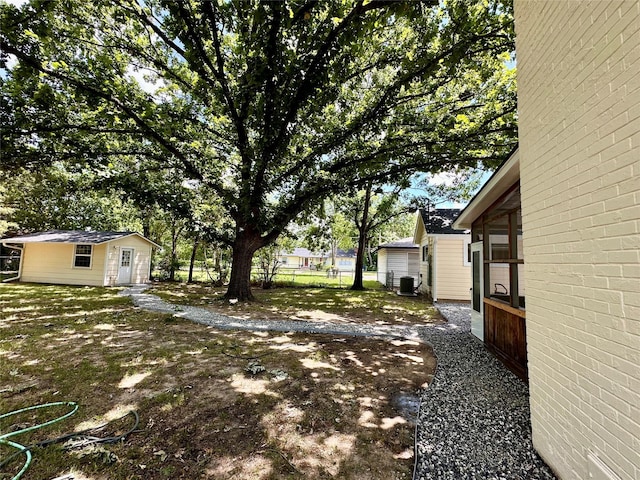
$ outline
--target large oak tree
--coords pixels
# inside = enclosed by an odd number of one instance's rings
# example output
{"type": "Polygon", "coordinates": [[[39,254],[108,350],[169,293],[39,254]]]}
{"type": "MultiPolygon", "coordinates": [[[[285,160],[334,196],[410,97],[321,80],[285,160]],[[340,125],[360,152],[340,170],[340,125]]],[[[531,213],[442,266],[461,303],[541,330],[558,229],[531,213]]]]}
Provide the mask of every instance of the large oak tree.
{"type": "Polygon", "coordinates": [[[415,171],[439,171],[454,167],[496,162],[506,155],[515,141],[515,99],[513,73],[505,64],[514,48],[510,2],[495,0],[460,1],[302,0],[277,1],[223,0],[68,0],[34,1],[19,8],[1,5],[0,45],[6,72],[0,76],[2,100],[2,168],[34,168],[54,160],[89,166],[107,173],[123,163],[137,170],[179,171],[185,188],[204,187],[215,195],[233,223],[233,235],[219,234],[234,250],[228,297],[251,299],[250,270],[254,251],[275,241],[293,218],[328,195],[373,183],[387,182],[415,171]]]}

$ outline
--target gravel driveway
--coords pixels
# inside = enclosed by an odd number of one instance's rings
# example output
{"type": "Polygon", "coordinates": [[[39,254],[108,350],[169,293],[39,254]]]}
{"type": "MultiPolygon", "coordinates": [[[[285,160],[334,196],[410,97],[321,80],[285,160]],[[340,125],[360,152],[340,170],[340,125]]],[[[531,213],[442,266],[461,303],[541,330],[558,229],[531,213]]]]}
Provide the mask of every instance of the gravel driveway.
{"type": "Polygon", "coordinates": [[[527,386],[498,362],[470,332],[470,307],[464,304],[436,304],[448,324],[408,327],[393,325],[384,326],[352,325],[284,320],[279,322],[272,321],[240,320],[211,312],[202,308],[179,306],[168,303],[153,295],[144,293],[145,287],[132,287],[119,292],[123,295],[131,296],[135,305],[145,309],[172,314],[189,320],[223,329],[267,330],[329,333],[341,335],[380,336],[420,339],[432,345],[437,357],[437,370],[433,381],[423,392],[417,422],[415,480],[473,479],[478,480],[531,480],[556,478],[532,447],[527,386]]]}

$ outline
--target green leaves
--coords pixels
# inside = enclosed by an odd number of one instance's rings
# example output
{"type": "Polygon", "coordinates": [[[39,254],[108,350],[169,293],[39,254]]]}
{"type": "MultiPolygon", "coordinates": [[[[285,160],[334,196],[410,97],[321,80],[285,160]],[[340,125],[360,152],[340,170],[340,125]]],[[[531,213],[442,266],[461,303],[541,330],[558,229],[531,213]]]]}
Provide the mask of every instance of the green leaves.
{"type": "Polygon", "coordinates": [[[430,2],[361,2],[348,0],[260,2],[133,0],[64,0],[23,7],[0,6],[0,46],[6,59],[9,54],[19,62],[0,77],[2,153],[9,166],[37,167],[59,161],[84,164],[110,178],[108,165],[114,163],[158,170],[158,182],[196,182],[207,190],[210,201],[219,203],[239,229],[251,225],[265,239],[274,240],[298,214],[333,194],[361,187],[367,182],[396,182],[416,171],[439,171],[454,167],[498,163],[515,143],[515,82],[505,65],[514,49],[510,3],[497,0],[430,2]]]}

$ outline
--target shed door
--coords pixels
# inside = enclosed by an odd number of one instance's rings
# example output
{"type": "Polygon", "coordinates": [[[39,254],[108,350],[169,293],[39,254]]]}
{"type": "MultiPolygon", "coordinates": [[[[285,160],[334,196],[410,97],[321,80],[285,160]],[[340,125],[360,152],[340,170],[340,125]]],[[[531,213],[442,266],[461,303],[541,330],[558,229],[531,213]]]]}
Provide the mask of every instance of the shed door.
{"type": "Polygon", "coordinates": [[[131,278],[133,258],[133,248],[122,248],[120,254],[119,266],[118,271],[118,284],[128,284],[131,282],[131,278]]]}
{"type": "Polygon", "coordinates": [[[471,243],[471,271],[472,277],[471,300],[472,311],[471,312],[471,328],[472,334],[484,341],[483,297],[483,247],[482,242],[471,243]]]}

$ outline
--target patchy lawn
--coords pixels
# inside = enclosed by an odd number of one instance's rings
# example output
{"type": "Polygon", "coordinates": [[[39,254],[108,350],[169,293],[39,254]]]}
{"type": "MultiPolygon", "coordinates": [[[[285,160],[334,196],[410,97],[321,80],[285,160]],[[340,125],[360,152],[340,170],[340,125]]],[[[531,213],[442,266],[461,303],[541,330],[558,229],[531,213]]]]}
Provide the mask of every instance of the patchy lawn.
{"type": "Polygon", "coordinates": [[[437,309],[422,297],[413,297],[399,296],[394,292],[380,288],[378,282],[369,282],[369,288],[364,291],[355,291],[333,288],[276,288],[265,290],[254,288],[255,302],[231,304],[222,298],[227,289],[214,287],[204,284],[189,284],[158,282],[149,292],[158,296],[171,303],[202,306],[216,312],[243,319],[277,320],[288,319],[342,323],[362,323],[380,325],[410,325],[440,323],[443,319],[437,309]]]}
{"type": "MultiPolygon", "coordinates": [[[[207,479],[410,479],[413,466],[414,394],[431,379],[436,365],[430,348],[419,343],[320,335],[222,331],[134,308],[127,298],[118,297],[116,289],[8,284],[0,286],[0,413],[47,402],[76,400],[81,407],[73,417],[45,428],[12,439],[24,445],[100,424],[135,409],[140,417],[140,427],[122,443],[67,450],[61,443],[33,449],[34,461],[22,479],[48,479],[72,472],[76,480],[207,479]]],[[[0,420],[0,433],[10,432],[60,415],[69,409],[48,409],[0,420]]],[[[305,308],[301,292],[286,308],[313,310],[312,301],[326,297],[320,292],[310,292],[305,308]]],[[[128,416],[110,425],[101,435],[112,435],[130,429],[134,417],[128,416]]],[[[25,461],[23,456],[0,468],[0,479],[11,478],[25,461]]],[[[274,290],[271,303],[263,302],[260,307],[274,312],[286,301],[274,290]]],[[[2,459],[13,452],[7,447],[0,447],[2,459]]],[[[370,312],[371,321],[389,321],[370,312]]],[[[172,286],[171,299],[182,298],[172,286]]],[[[362,304],[353,310],[363,313],[368,307],[362,304]]],[[[347,304],[353,303],[348,297],[340,298],[347,304]]]]}

